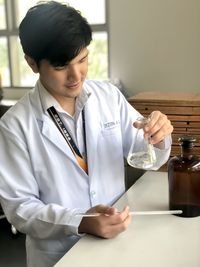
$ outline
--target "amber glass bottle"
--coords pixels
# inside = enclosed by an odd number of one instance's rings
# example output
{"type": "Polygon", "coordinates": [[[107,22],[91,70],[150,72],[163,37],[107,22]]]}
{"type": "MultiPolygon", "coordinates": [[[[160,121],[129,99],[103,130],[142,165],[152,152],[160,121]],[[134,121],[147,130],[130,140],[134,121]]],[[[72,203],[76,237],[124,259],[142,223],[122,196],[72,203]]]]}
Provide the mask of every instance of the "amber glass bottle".
{"type": "Polygon", "coordinates": [[[181,154],[170,159],[168,163],[168,170],[169,192],[169,207],[171,210],[175,210],[179,209],[183,211],[182,215],[177,215],[184,217],[194,217],[200,215],[200,157],[193,155],[193,150],[194,142],[196,142],[195,138],[191,136],[184,136],[178,139],[181,149],[181,154]]]}

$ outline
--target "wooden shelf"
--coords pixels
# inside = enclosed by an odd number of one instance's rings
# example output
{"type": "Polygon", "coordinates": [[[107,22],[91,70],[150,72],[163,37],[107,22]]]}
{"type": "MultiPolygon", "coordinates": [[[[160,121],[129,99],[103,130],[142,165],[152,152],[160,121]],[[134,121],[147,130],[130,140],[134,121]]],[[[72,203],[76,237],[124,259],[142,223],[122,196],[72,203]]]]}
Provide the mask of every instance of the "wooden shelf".
{"type": "Polygon", "coordinates": [[[142,115],[147,116],[154,110],[159,110],[163,113],[167,115],[171,122],[174,128],[172,135],[172,147],[171,156],[180,154],[180,147],[178,142],[178,138],[184,135],[191,135],[197,138],[194,149],[194,154],[200,156],[200,93],[177,93],[171,92],[167,93],[154,91],[152,92],[142,92],[137,94],[133,96],[128,99],[129,103],[141,113],[142,115]]]}

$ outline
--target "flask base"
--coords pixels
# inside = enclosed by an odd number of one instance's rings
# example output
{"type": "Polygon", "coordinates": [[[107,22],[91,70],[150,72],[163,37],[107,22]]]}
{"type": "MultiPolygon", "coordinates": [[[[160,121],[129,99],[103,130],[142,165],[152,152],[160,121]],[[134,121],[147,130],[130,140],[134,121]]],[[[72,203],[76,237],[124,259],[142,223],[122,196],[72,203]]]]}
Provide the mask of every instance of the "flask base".
{"type": "Polygon", "coordinates": [[[154,162],[153,161],[150,155],[148,154],[150,153],[144,152],[136,152],[138,153],[133,153],[128,155],[127,161],[129,165],[135,168],[148,170],[149,169],[152,167],[154,162]]]}

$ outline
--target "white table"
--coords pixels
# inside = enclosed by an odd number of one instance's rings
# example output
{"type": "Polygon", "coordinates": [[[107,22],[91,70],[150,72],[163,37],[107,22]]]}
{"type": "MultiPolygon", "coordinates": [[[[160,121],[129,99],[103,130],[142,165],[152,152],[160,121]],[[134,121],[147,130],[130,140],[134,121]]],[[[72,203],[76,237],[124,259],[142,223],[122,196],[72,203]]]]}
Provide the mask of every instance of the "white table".
{"type": "MultiPolygon", "coordinates": [[[[55,266],[56,267],[106,267],[172,267],[200,267],[200,217],[190,218],[183,218],[172,215],[153,215],[149,216],[134,216],[132,222],[128,229],[117,237],[112,239],[103,239],[88,235],[84,236],[55,266]]],[[[134,210],[168,210],[168,186],[167,173],[163,172],[157,172],[149,171],[144,174],[127,192],[116,204],[117,208],[122,208],[127,204],[134,210]]]]}

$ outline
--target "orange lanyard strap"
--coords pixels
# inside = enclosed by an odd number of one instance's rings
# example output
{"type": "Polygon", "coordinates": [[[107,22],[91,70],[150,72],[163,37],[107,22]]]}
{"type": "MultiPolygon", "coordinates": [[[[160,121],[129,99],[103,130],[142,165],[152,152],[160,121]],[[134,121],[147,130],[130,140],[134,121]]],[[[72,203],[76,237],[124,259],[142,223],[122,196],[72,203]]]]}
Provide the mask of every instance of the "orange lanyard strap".
{"type": "MultiPolygon", "coordinates": [[[[83,158],[80,152],[72,138],[69,133],[61,119],[56,110],[53,106],[47,109],[47,110],[50,116],[61,133],[72,151],[80,167],[87,173],[88,169],[87,168],[87,164],[83,158]]],[[[82,111],[83,121],[83,126],[84,138],[84,142],[86,145],[86,140],[85,123],[84,110],[82,111]]]]}

